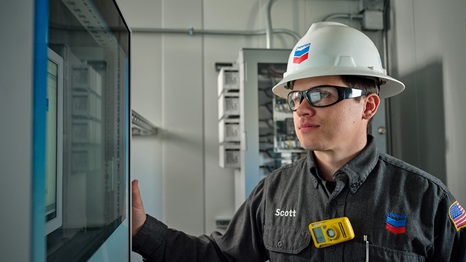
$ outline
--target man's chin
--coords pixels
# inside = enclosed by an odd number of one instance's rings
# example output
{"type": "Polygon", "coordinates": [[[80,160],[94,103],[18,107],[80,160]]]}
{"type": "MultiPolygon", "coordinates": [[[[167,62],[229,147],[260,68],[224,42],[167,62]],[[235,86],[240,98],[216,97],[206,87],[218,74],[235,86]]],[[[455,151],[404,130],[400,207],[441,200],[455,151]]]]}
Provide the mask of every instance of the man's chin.
{"type": "Polygon", "coordinates": [[[302,148],[306,150],[307,151],[322,151],[324,150],[322,146],[323,145],[317,144],[311,144],[307,143],[309,144],[301,144],[302,148]]]}

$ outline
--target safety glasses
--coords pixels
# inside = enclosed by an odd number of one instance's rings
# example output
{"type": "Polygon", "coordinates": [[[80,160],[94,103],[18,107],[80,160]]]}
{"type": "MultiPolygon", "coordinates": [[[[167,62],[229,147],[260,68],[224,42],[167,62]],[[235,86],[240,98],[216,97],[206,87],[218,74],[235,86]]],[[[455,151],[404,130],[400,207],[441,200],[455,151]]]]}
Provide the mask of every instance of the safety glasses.
{"type": "Polygon", "coordinates": [[[329,86],[319,86],[313,87],[304,91],[291,91],[288,95],[287,100],[289,107],[292,111],[296,111],[301,104],[304,98],[305,98],[312,107],[327,107],[335,104],[343,100],[353,98],[359,97],[369,94],[366,91],[359,89],[337,86],[329,86]]]}

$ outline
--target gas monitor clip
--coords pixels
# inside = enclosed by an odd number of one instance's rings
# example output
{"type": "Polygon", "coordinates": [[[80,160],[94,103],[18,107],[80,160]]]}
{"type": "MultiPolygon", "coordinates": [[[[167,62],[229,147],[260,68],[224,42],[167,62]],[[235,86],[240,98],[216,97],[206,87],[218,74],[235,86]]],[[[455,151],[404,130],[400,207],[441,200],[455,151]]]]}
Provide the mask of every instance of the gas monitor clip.
{"type": "Polygon", "coordinates": [[[347,217],[341,217],[332,219],[315,222],[309,224],[309,228],[314,244],[318,248],[322,248],[330,246],[351,240],[355,237],[355,235],[350,222],[347,217]]]}

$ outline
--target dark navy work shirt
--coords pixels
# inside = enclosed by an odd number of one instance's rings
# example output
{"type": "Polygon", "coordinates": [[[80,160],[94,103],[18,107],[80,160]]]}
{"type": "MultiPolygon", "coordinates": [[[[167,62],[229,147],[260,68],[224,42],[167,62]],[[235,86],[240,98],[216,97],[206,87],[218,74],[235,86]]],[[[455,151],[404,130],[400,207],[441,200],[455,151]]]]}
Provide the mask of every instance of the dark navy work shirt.
{"type": "Polygon", "coordinates": [[[327,183],[318,174],[312,151],[306,157],[275,171],[260,182],[242,206],[238,210],[224,234],[214,233],[209,236],[193,237],[169,228],[159,221],[149,216],[142,229],[133,239],[133,250],[139,253],[149,261],[285,261],[366,261],[366,243],[363,236],[367,236],[369,257],[369,261],[466,261],[466,231],[460,221],[454,219],[461,207],[442,182],[428,173],[390,156],[377,151],[373,138],[369,136],[366,148],[358,155],[338,170],[334,175],[335,183],[327,183]],[[348,217],[356,234],[353,240],[332,246],[318,249],[314,246],[308,227],[312,222],[344,216],[348,217]]]}

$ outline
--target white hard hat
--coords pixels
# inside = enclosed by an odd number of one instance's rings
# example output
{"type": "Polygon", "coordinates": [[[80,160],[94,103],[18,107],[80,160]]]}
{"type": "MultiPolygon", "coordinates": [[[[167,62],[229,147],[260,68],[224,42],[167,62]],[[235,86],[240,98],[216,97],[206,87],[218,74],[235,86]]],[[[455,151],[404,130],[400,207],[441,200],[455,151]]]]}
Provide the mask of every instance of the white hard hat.
{"type": "Polygon", "coordinates": [[[382,98],[393,96],[403,91],[405,87],[403,83],[387,75],[385,70],[382,65],[379,53],[373,42],[364,33],[340,23],[330,22],[320,22],[312,24],[308,31],[297,43],[290,54],[287,66],[287,70],[284,74],[284,78],[276,85],[272,89],[276,95],[285,98],[291,90],[286,89],[286,84],[290,81],[301,79],[321,76],[340,75],[351,75],[375,78],[379,79],[381,83],[379,96],[382,98]]]}

